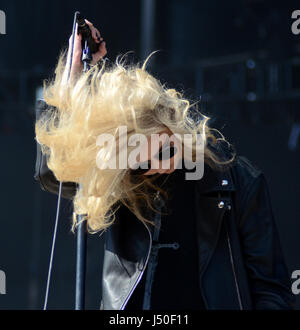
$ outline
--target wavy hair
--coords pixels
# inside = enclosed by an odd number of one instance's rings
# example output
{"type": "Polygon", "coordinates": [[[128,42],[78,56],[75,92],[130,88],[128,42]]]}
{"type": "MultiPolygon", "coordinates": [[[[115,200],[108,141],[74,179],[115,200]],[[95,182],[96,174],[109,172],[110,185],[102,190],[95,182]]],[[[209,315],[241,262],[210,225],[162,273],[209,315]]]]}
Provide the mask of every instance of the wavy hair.
{"type": "MultiPolygon", "coordinates": [[[[63,77],[66,69],[66,55],[62,53],[56,66],[54,80],[44,82],[44,98],[48,105],[54,107],[36,123],[36,140],[41,144],[43,153],[48,156],[48,166],[53,172],[57,180],[64,182],[74,182],[80,184],[81,189],[78,189],[73,201],[74,205],[74,214],[82,214],[86,216],[89,232],[97,232],[105,229],[112,224],[115,218],[115,211],[122,204],[129,208],[141,221],[152,222],[144,216],[143,208],[148,207],[155,210],[154,203],[154,193],[162,189],[154,184],[154,176],[130,176],[130,169],[98,169],[96,159],[100,147],[96,145],[97,137],[101,134],[111,134],[118,139],[118,126],[127,126],[128,136],[135,133],[141,133],[148,137],[152,134],[161,132],[167,128],[174,134],[191,134],[195,135],[200,132],[204,133],[205,155],[205,161],[211,165],[220,167],[231,162],[234,157],[228,160],[222,160],[208,145],[215,145],[220,140],[226,141],[223,136],[216,138],[214,129],[208,127],[209,118],[198,111],[197,104],[193,104],[178,91],[168,88],[146,71],[146,64],[149,58],[142,64],[126,64],[124,58],[118,57],[115,63],[109,65],[103,60],[88,71],[81,74],[67,85],[62,84],[63,77]]],[[[73,216],[73,228],[77,224],[73,216]]]]}

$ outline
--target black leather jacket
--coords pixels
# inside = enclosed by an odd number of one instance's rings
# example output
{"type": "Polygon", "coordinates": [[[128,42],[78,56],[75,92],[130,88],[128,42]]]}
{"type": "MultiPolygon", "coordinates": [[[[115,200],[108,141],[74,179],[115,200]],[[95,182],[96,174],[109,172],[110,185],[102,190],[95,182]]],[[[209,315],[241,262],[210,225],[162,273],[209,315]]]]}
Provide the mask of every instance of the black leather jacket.
{"type": "MultiPolygon", "coordinates": [[[[291,282],[283,256],[271,206],[268,189],[263,173],[245,158],[238,156],[233,167],[223,172],[212,169],[206,165],[203,178],[195,183],[195,199],[197,214],[197,237],[199,261],[199,283],[206,309],[290,309],[294,307],[295,297],[291,291],[291,282]]],[[[152,243],[152,229],[134,217],[119,219],[107,230],[105,248],[102,281],[102,296],[101,309],[108,310],[123,310],[142,277],[150,255],[152,243]]],[[[46,159],[41,155],[39,145],[38,150],[35,178],[39,180],[43,189],[56,193],[58,189],[58,183],[46,165],[46,159]]],[[[63,195],[68,198],[72,197],[75,188],[74,184],[64,184],[63,195]]],[[[43,110],[45,104],[40,101],[38,109],[43,110]]],[[[183,268],[183,272],[189,271],[183,268]]]]}

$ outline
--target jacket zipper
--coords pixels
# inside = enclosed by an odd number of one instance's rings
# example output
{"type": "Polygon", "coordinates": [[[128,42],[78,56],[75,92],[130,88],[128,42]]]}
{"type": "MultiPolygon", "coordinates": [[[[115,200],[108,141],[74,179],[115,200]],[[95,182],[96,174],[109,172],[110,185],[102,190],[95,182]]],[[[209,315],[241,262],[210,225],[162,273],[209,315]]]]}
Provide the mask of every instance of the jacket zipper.
{"type": "MultiPolygon", "coordinates": [[[[144,265],[142,270],[135,283],[126,299],[121,307],[121,310],[124,310],[129,300],[137,286],[141,279],[143,275],[149,260],[151,251],[152,249],[152,235],[149,229],[145,223],[143,221],[143,223],[146,228],[150,238],[150,242],[147,257],[144,265]]],[[[230,260],[232,268],[236,290],[239,306],[240,310],[244,310],[243,309],[240,292],[234,263],[231,245],[228,232],[228,226],[226,231],[228,248],[230,256],[230,260]]]]}
{"type": "MultiPolygon", "coordinates": [[[[121,307],[121,310],[124,310],[129,300],[137,286],[141,279],[145,271],[147,265],[149,261],[152,249],[152,236],[151,232],[146,224],[143,221],[143,223],[147,230],[149,235],[150,241],[147,257],[144,265],[143,268],[130,292],[124,302],[121,307]]],[[[161,193],[157,192],[155,198],[155,200],[158,200],[160,198],[160,194],[161,193]]]]}
{"type": "Polygon", "coordinates": [[[129,300],[137,286],[141,279],[143,275],[149,260],[150,255],[152,247],[152,235],[149,229],[145,223],[143,221],[143,223],[147,230],[149,234],[150,239],[150,243],[146,260],[144,264],[143,268],[130,292],[126,298],[124,302],[121,307],[121,310],[124,310],[129,300]]]}
{"type": "Polygon", "coordinates": [[[235,284],[237,296],[239,304],[239,306],[240,310],[244,310],[243,309],[240,292],[238,283],[237,278],[234,262],[233,257],[231,245],[230,238],[229,240],[228,227],[226,232],[227,236],[227,242],[230,256],[230,260],[232,268],[235,284]]]}

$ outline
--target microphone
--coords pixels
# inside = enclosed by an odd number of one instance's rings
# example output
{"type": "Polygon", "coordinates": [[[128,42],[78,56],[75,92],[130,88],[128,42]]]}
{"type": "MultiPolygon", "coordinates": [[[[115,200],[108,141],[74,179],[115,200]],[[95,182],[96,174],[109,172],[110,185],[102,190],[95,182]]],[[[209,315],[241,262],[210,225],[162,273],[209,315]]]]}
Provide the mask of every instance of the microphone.
{"type": "Polygon", "coordinates": [[[84,49],[84,42],[87,41],[88,46],[92,54],[97,52],[101,43],[96,43],[93,38],[91,32],[90,28],[86,23],[83,17],[80,13],[81,12],[77,12],[75,13],[76,17],[76,21],[78,25],[78,35],[79,33],[81,34],[83,39],[82,42],[82,46],[84,49]]]}

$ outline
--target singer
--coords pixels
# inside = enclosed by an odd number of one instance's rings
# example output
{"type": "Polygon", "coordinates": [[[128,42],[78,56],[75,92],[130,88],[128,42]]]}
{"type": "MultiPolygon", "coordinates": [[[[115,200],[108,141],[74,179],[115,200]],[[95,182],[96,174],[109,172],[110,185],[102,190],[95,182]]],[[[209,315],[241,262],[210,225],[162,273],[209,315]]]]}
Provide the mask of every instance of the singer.
{"type": "MultiPolygon", "coordinates": [[[[54,80],[45,84],[44,93],[45,102],[39,102],[39,114],[36,125],[36,137],[38,144],[38,163],[48,164],[42,172],[38,164],[36,176],[45,190],[58,193],[58,181],[63,181],[63,196],[73,200],[75,214],[85,214],[89,233],[104,231],[106,240],[103,267],[101,309],[125,310],[160,309],[195,310],[234,309],[242,310],[257,309],[293,309],[294,298],[273,214],[267,185],[263,173],[246,158],[235,154],[222,134],[208,125],[209,118],[200,113],[195,106],[174,89],[169,89],[146,70],[147,59],[143,65],[127,65],[125,60],[118,58],[115,65],[108,65],[104,57],[108,51],[100,33],[90,22],[86,21],[99,48],[93,55],[91,70],[83,73],[81,35],[76,33],[73,52],[63,53],[60,57],[56,68],[54,80]],[[104,151],[99,154],[98,137],[109,134],[118,140],[120,126],[126,126],[128,140],[135,134],[140,134],[146,138],[137,156],[135,168],[99,168],[98,163],[104,164],[111,156],[110,149],[100,146],[104,151]],[[187,176],[195,170],[188,165],[195,160],[199,132],[202,140],[203,150],[203,178],[196,180],[186,180],[187,176]],[[194,137],[190,141],[193,158],[182,165],[184,140],[174,139],[172,143],[165,143],[175,136],[188,135],[194,137]],[[164,138],[152,148],[154,134],[164,138]],[[71,62],[71,78],[67,80],[67,69],[71,62]],[[164,166],[164,160],[169,160],[169,167],[164,166]]],[[[120,146],[117,150],[117,158],[123,150],[120,146]]],[[[133,144],[127,148],[137,147],[133,144]]]]}

